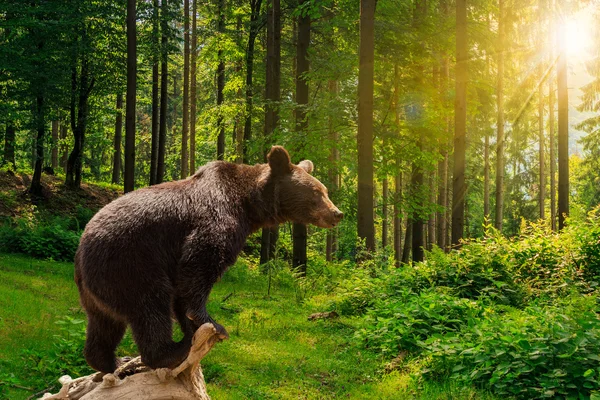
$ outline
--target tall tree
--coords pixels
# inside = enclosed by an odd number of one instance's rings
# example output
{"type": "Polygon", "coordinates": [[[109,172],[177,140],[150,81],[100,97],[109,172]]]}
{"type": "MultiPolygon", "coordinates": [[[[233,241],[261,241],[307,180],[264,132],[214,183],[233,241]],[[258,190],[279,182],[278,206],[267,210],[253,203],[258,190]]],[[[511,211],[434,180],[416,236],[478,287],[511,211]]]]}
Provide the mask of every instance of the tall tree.
{"type": "Polygon", "coordinates": [[[58,166],[58,149],[59,127],[59,121],[56,119],[54,119],[51,124],[51,135],[52,139],[51,156],[51,166],[54,171],[58,166]]]}
{"type": "Polygon", "coordinates": [[[8,122],[6,124],[4,141],[3,164],[7,164],[12,165],[13,169],[16,169],[15,156],[15,143],[16,131],[15,127],[12,123],[8,122]]]}
{"type": "Polygon", "coordinates": [[[198,47],[197,16],[197,0],[192,0],[192,17],[191,40],[191,64],[190,77],[191,81],[190,98],[190,133],[189,137],[190,141],[190,150],[189,155],[190,169],[190,173],[194,175],[196,168],[195,164],[196,154],[196,141],[197,97],[197,69],[198,47]]]}
{"type": "Polygon", "coordinates": [[[122,112],[123,106],[123,93],[118,93],[116,103],[116,113],[115,131],[113,145],[114,152],[113,155],[112,182],[114,184],[119,184],[121,181],[122,150],[122,138],[123,116],[122,112]]]}
{"type": "Polygon", "coordinates": [[[129,192],[134,190],[135,180],[135,142],[136,120],[136,85],[137,63],[137,51],[136,47],[137,43],[136,32],[136,0],[127,0],[127,82],[126,105],[125,147],[124,174],[124,189],[125,193],[129,192]]]}
{"type": "Polygon", "coordinates": [[[153,0],[152,13],[152,95],[151,138],[150,176],[150,185],[156,184],[158,155],[159,127],[159,60],[160,56],[159,35],[159,4],[158,0],[153,0]]]}
{"type": "Polygon", "coordinates": [[[244,136],[244,144],[243,149],[244,157],[244,162],[248,162],[248,149],[247,147],[252,138],[252,127],[253,97],[253,77],[255,45],[256,39],[260,31],[260,15],[262,0],[250,0],[250,7],[251,9],[248,42],[246,50],[246,97],[245,102],[246,108],[245,113],[244,136]]]}
{"type": "MultiPolygon", "coordinates": [[[[394,222],[393,226],[394,234],[394,244],[395,266],[399,267],[402,260],[402,206],[402,192],[403,188],[401,164],[402,164],[400,157],[396,156],[395,192],[394,197],[394,222]]],[[[394,125],[397,135],[400,135],[400,120],[399,97],[399,71],[398,64],[396,61],[394,64],[393,96],[394,114],[394,125]]]]}
{"type": "MultiPolygon", "coordinates": [[[[265,150],[270,147],[272,141],[271,137],[275,129],[277,129],[279,122],[279,111],[278,104],[280,97],[281,37],[280,0],[269,0],[267,12],[267,50],[266,69],[265,92],[266,103],[265,110],[265,125],[264,129],[265,141],[267,145],[265,150]]],[[[279,231],[278,227],[273,227],[269,228],[263,228],[261,240],[261,253],[260,263],[263,264],[269,261],[274,255],[279,231]]],[[[265,152],[265,162],[266,160],[266,150],[265,152]]]]}
{"type": "MultiPolygon", "coordinates": [[[[448,149],[450,145],[451,131],[451,126],[450,117],[446,114],[444,123],[445,133],[440,144],[442,159],[438,166],[439,184],[438,191],[438,204],[441,206],[437,216],[437,234],[438,246],[442,249],[447,249],[447,234],[448,228],[446,215],[448,207],[449,154],[448,149]]],[[[441,101],[444,109],[449,109],[448,98],[450,71],[448,50],[444,50],[441,62],[440,81],[441,101]]],[[[443,17],[447,19],[450,13],[449,4],[449,0],[441,0],[440,5],[443,17]]]]}
{"type": "MultiPolygon", "coordinates": [[[[224,94],[223,94],[225,83],[225,63],[223,59],[223,50],[219,47],[218,56],[219,63],[217,69],[217,96],[218,116],[217,127],[218,131],[217,146],[217,160],[223,160],[225,156],[225,131],[223,113],[221,107],[224,101],[224,94]]],[[[225,0],[218,0],[218,16],[217,29],[220,35],[225,35],[225,0]]]]}
{"type": "MultiPolygon", "coordinates": [[[[538,85],[538,125],[539,159],[539,191],[538,195],[539,211],[539,218],[543,220],[545,217],[545,190],[546,186],[545,169],[545,153],[544,148],[545,144],[544,133],[544,101],[543,84],[538,85]]],[[[548,0],[539,0],[538,7],[538,14],[540,30],[539,41],[539,47],[542,48],[542,35],[543,29],[541,28],[543,20],[543,9],[544,3],[548,0]]],[[[540,61],[538,68],[538,73],[542,81],[544,78],[544,67],[540,61]]]]}
{"type": "Polygon", "coordinates": [[[505,172],[504,167],[504,77],[504,51],[505,31],[504,0],[498,0],[498,44],[496,52],[497,54],[497,86],[496,90],[497,102],[497,128],[496,151],[496,171],[495,194],[495,221],[494,225],[497,230],[502,231],[503,225],[504,191],[504,176],[505,172]]]}
{"type": "Polygon", "coordinates": [[[452,228],[452,245],[458,245],[464,234],[465,202],[466,191],[465,174],[466,163],[465,154],[466,147],[467,87],[467,67],[468,55],[467,32],[467,4],[466,0],[456,0],[456,61],[456,89],[455,112],[454,155],[453,189],[452,228]]]}
{"type": "Polygon", "coordinates": [[[569,130],[568,113],[568,98],[567,75],[567,56],[565,36],[566,36],[566,28],[563,22],[559,29],[559,51],[560,51],[557,68],[557,86],[558,108],[558,223],[558,227],[561,231],[566,225],[566,218],[569,214],[569,170],[568,147],[569,130]]]}
{"type": "MultiPolygon", "coordinates": [[[[306,75],[309,71],[308,48],[310,43],[311,23],[310,17],[306,9],[298,17],[298,34],[296,46],[296,98],[297,108],[295,112],[296,118],[296,130],[299,136],[305,135],[308,127],[307,113],[306,110],[309,98],[309,89],[306,75]]],[[[307,229],[305,225],[297,223],[293,223],[293,267],[298,270],[301,274],[305,274],[307,265],[307,229]]],[[[301,5],[308,1],[309,0],[302,0],[301,5]]]]}
{"type": "Polygon", "coordinates": [[[377,0],[360,0],[360,34],[359,57],[358,98],[358,206],[357,214],[358,221],[358,238],[365,240],[366,250],[375,250],[375,237],[373,207],[374,190],[373,183],[373,112],[374,68],[374,23],[377,0]]]}
{"type": "Polygon", "coordinates": [[[190,13],[189,0],[184,0],[184,53],[183,86],[182,122],[182,133],[181,156],[181,178],[183,179],[189,175],[188,169],[189,165],[188,154],[189,115],[189,96],[190,60],[190,37],[189,33],[190,27],[190,13]]]}
{"type": "Polygon", "coordinates": [[[168,31],[169,21],[169,4],[167,0],[162,0],[160,12],[161,26],[161,67],[160,108],[159,135],[157,157],[156,183],[160,183],[163,181],[165,172],[165,161],[168,103],[168,31]]]}
{"type": "MultiPolygon", "coordinates": [[[[553,231],[556,231],[557,226],[556,222],[556,160],[555,125],[555,91],[554,76],[552,75],[548,82],[548,104],[549,116],[548,114],[549,128],[548,134],[549,140],[550,186],[550,207],[551,227],[553,231]]],[[[554,63],[554,55],[551,51],[549,63],[554,63]]]]}
{"type": "MultiPolygon", "coordinates": [[[[330,198],[335,202],[340,184],[339,179],[340,179],[338,167],[339,157],[340,156],[338,146],[339,135],[334,125],[334,117],[330,114],[328,116],[328,138],[330,142],[329,157],[330,166],[328,171],[329,191],[330,198]]],[[[328,261],[332,261],[337,250],[338,243],[337,232],[335,228],[327,231],[326,244],[326,258],[328,261]]],[[[330,97],[330,101],[338,101],[338,83],[334,80],[329,80],[328,87],[330,97]]]]}

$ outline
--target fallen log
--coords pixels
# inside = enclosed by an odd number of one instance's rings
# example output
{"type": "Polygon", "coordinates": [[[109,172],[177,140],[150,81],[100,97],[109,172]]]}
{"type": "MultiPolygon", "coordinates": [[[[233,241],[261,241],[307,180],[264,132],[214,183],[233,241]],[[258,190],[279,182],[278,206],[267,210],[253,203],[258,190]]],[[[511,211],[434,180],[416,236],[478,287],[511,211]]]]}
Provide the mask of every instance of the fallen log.
{"type": "Polygon", "coordinates": [[[62,385],[61,390],[56,394],[45,393],[41,399],[46,400],[106,400],[110,399],[145,400],[171,399],[176,400],[209,400],[200,361],[212,348],[216,343],[226,338],[218,334],[212,323],[206,323],[197,330],[194,335],[190,352],[186,360],[174,369],[165,368],[153,370],[143,364],[139,356],[121,364],[114,373],[109,374],[97,373],[75,379],[67,375],[62,377],[58,380],[62,385]]]}

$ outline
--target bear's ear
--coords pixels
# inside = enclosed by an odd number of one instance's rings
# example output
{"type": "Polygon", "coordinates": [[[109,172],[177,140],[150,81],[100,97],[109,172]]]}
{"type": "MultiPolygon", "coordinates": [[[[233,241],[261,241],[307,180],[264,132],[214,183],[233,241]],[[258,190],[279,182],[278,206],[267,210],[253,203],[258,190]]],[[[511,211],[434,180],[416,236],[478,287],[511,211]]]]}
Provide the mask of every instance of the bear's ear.
{"type": "Polygon", "coordinates": [[[312,174],[312,173],[314,169],[314,164],[309,160],[302,160],[297,166],[305,170],[308,174],[312,174]]]}
{"type": "Polygon", "coordinates": [[[291,172],[292,168],[290,157],[287,151],[281,146],[273,146],[267,157],[269,165],[273,173],[278,174],[286,174],[291,172]]]}

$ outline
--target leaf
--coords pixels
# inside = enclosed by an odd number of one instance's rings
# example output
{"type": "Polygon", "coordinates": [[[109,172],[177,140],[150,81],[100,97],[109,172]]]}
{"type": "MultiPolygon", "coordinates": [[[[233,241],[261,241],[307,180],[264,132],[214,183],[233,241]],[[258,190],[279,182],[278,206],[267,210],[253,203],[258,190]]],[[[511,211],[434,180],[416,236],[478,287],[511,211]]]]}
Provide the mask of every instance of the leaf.
{"type": "Polygon", "coordinates": [[[596,371],[592,369],[589,369],[585,371],[583,375],[586,378],[593,376],[594,376],[596,371]]]}

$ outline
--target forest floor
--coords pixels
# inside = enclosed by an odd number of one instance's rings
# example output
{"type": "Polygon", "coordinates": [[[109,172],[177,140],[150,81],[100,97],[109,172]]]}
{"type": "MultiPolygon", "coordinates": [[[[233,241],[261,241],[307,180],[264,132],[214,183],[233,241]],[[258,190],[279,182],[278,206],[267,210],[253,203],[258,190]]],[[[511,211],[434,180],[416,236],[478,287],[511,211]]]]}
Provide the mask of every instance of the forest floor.
{"type": "Polygon", "coordinates": [[[122,194],[122,186],[107,184],[88,184],[82,183],[80,190],[68,190],[64,183],[64,176],[50,175],[43,173],[41,179],[43,190],[43,199],[30,198],[32,197],[26,192],[31,182],[31,175],[26,173],[12,171],[0,168],[0,217],[20,217],[34,206],[41,211],[47,211],[52,214],[66,216],[75,215],[77,206],[92,210],[97,210],[122,194]]]}
{"type": "MultiPolygon", "coordinates": [[[[381,358],[357,344],[352,335],[360,320],[349,317],[311,321],[307,317],[315,312],[323,311],[328,299],[326,294],[302,299],[297,287],[289,277],[274,279],[268,296],[268,276],[250,268],[242,261],[235,265],[213,289],[208,309],[215,319],[224,325],[230,333],[230,339],[217,345],[202,363],[209,392],[214,399],[321,399],[338,398],[371,399],[469,399],[489,398],[472,390],[444,384],[429,383],[424,386],[410,374],[410,370],[385,372],[381,358]]],[[[48,387],[58,388],[56,381],[62,374],[80,375],[90,373],[81,354],[85,325],[85,316],[80,307],[71,263],[38,260],[19,255],[0,254],[0,398],[20,400],[48,387]]],[[[135,354],[135,347],[128,332],[119,350],[120,355],[135,354]]]]}

